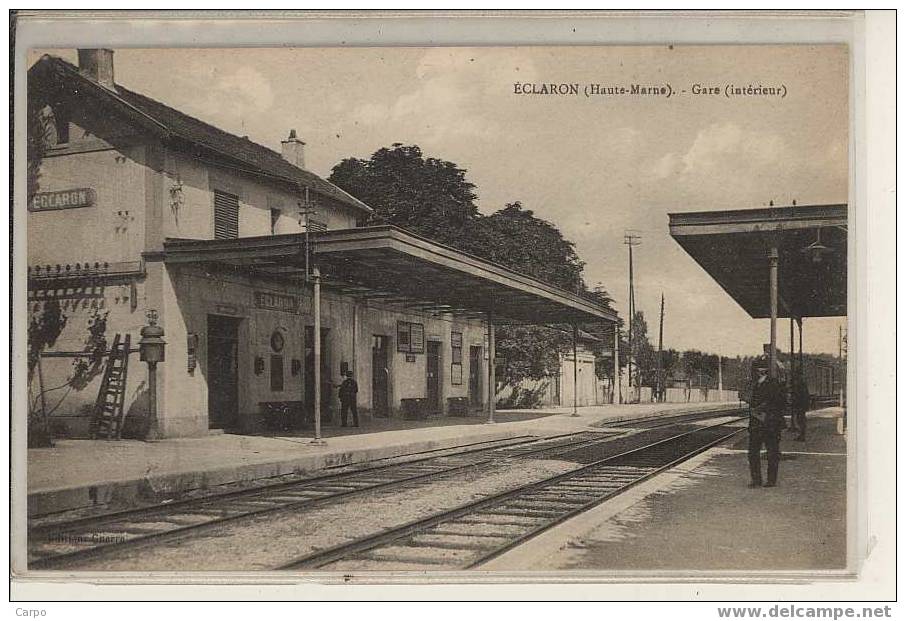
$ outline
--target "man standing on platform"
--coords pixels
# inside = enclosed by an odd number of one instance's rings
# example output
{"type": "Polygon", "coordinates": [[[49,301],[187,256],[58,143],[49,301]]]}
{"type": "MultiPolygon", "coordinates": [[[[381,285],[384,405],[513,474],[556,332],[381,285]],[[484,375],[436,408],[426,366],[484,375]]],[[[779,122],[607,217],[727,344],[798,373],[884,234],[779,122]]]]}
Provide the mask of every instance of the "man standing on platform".
{"type": "Polygon", "coordinates": [[[750,411],[748,456],[751,478],[750,487],[762,487],[761,456],[762,445],[766,448],[768,455],[767,480],[764,487],[773,487],[777,484],[780,456],[780,436],[784,423],[783,419],[785,407],[785,391],[778,379],[769,375],[769,360],[759,359],[753,363],[752,383],[749,400],[750,411]]]}
{"type": "Polygon", "coordinates": [[[357,383],[354,379],[352,371],[346,371],[346,376],[339,388],[339,397],[341,404],[341,410],[340,414],[342,427],[347,427],[347,413],[351,410],[354,427],[359,427],[359,421],[357,409],[357,396],[358,388],[357,383]]]}

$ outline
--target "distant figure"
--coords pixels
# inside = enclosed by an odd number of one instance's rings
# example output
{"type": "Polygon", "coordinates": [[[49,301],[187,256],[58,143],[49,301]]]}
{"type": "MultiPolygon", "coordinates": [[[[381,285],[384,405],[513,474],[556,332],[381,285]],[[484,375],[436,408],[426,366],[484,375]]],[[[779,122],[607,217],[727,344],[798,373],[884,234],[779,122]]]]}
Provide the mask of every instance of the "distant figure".
{"type": "Polygon", "coordinates": [[[762,487],[761,458],[762,445],[766,448],[768,455],[767,480],[764,487],[773,487],[777,484],[780,456],[780,433],[784,425],[785,391],[778,379],[769,376],[768,363],[763,360],[757,360],[753,365],[752,383],[749,400],[750,411],[748,455],[751,479],[750,487],[762,487]]]}
{"type": "Polygon", "coordinates": [[[352,371],[346,371],[346,377],[339,387],[339,397],[341,405],[341,427],[347,427],[347,412],[351,410],[354,427],[359,427],[359,421],[357,409],[357,396],[358,388],[357,383],[354,379],[352,371]]]}
{"type": "Polygon", "coordinates": [[[810,396],[807,385],[800,371],[794,375],[792,390],[792,416],[795,426],[798,430],[798,434],[795,441],[806,441],[806,413],[810,405],[810,396]]]}

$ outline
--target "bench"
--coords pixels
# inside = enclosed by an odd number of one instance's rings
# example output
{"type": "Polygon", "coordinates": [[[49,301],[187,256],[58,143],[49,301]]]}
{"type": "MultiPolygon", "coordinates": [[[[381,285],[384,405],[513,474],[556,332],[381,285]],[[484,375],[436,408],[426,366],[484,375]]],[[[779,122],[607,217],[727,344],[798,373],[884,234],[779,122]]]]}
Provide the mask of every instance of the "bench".
{"type": "Polygon", "coordinates": [[[300,427],[303,423],[304,413],[302,401],[270,401],[266,402],[258,402],[263,416],[264,427],[268,430],[275,431],[283,431],[300,427]]]}

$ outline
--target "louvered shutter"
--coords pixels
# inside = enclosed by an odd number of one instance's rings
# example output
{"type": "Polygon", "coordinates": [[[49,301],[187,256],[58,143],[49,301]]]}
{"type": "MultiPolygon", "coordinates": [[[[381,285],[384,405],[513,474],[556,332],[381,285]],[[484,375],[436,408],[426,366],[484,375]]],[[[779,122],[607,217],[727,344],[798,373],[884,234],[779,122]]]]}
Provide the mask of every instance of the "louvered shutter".
{"type": "Polygon", "coordinates": [[[224,192],[214,190],[214,233],[215,239],[229,239],[238,237],[239,219],[239,201],[238,196],[224,192]]]}

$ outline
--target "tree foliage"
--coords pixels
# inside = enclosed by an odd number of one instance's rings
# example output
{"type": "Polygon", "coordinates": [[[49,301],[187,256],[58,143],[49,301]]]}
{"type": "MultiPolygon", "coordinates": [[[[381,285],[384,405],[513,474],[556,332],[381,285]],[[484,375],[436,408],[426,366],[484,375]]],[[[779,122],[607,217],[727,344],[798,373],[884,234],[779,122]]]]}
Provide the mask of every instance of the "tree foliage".
{"type": "Polygon", "coordinates": [[[552,224],[535,216],[533,211],[523,208],[521,202],[517,201],[507,205],[502,209],[481,220],[479,241],[481,246],[476,252],[493,261],[500,263],[566,290],[579,293],[587,291],[582,276],[584,264],[578,256],[573,243],[563,237],[561,232],[552,224]]]}
{"type": "MultiPolygon", "coordinates": [[[[466,171],[452,162],[424,156],[419,146],[396,143],[389,148],[381,148],[368,159],[346,158],[333,168],[329,180],[373,208],[375,212],[372,222],[386,222],[505,266],[571,292],[592,297],[608,306],[612,300],[603,287],[589,292],[582,276],[584,265],[571,242],[551,223],[537,217],[517,200],[488,216],[481,215],[475,204],[476,188],[466,177],[466,171]]],[[[505,360],[501,381],[512,384],[527,378],[538,379],[556,372],[559,352],[571,343],[570,331],[564,326],[499,326],[495,341],[497,352],[505,360]]]]}
{"type": "Polygon", "coordinates": [[[395,142],[390,148],[381,148],[368,159],[349,158],[343,160],[333,168],[329,180],[374,209],[372,223],[384,221],[444,243],[459,247],[466,241],[464,237],[478,216],[478,210],[474,202],[477,197],[474,185],[465,179],[466,171],[450,162],[431,157],[425,158],[417,145],[406,146],[395,142]]]}

